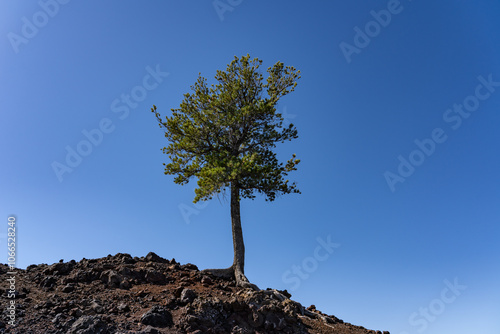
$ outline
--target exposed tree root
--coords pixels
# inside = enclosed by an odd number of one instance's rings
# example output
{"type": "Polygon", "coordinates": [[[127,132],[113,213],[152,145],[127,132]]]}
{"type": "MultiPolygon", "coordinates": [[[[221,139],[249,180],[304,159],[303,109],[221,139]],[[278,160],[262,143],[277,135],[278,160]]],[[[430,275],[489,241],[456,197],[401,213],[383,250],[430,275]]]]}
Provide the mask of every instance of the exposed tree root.
{"type": "Polygon", "coordinates": [[[261,291],[255,284],[250,283],[242,271],[237,268],[236,271],[232,265],[231,267],[223,269],[208,269],[202,270],[202,273],[207,273],[217,277],[228,279],[235,279],[237,286],[245,288],[249,288],[255,291],[261,291]]]}
{"type": "Polygon", "coordinates": [[[229,279],[233,279],[234,277],[234,271],[232,265],[231,267],[223,269],[207,269],[200,271],[203,273],[211,274],[212,275],[221,278],[229,279]]]}
{"type": "Polygon", "coordinates": [[[259,291],[260,289],[254,284],[250,283],[242,271],[237,268],[234,272],[237,286],[239,286],[245,288],[249,288],[255,291],[259,291]]]}

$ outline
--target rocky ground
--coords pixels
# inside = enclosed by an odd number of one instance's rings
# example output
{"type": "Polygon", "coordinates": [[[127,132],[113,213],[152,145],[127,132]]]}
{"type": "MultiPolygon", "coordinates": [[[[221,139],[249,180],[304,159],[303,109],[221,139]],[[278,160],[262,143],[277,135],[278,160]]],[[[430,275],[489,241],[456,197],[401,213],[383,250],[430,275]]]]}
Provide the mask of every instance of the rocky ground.
{"type": "Polygon", "coordinates": [[[334,316],[329,316],[317,310],[313,305],[307,308],[290,299],[291,295],[286,291],[270,290],[254,291],[237,287],[234,281],[217,278],[201,272],[192,264],[181,265],[174,260],[166,260],[153,253],[140,258],[120,253],[106,258],[55,263],[29,266],[26,270],[15,269],[15,298],[9,298],[11,277],[7,265],[0,264],[0,298],[1,306],[0,333],[17,333],[21,334],[38,333],[48,334],[53,333],[81,334],[102,333],[197,333],[309,333],[390,334],[386,332],[370,330],[344,322],[334,316]],[[9,325],[9,304],[15,299],[15,327],[9,325]]]}

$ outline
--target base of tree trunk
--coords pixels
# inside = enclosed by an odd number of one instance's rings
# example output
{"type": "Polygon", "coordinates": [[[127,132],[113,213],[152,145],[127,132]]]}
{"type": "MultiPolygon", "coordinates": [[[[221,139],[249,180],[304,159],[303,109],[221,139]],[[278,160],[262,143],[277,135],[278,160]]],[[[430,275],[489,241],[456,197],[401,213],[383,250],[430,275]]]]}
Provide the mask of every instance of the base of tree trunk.
{"type": "Polygon", "coordinates": [[[217,277],[228,279],[235,279],[237,286],[245,288],[249,288],[255,291],[261,291],[255,284],[250,283],[242,271],[238,268],[235,269],[233,265],[231,267],[223,269],[208,269],[202,270],[202,273],[207,273],[217,277]]]}

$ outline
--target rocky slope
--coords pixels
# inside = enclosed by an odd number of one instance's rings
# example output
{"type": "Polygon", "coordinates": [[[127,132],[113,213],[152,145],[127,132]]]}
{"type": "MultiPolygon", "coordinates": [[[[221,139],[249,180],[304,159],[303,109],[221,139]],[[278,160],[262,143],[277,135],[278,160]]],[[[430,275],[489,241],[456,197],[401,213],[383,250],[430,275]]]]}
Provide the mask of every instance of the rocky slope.
{"type": "Polygon", "coordinates": [[[153,253],[141,258],[119,253],[105,258],[57,263],[50,265],[31,265],[25,270],[15,269],[16,275],[10,275],[7,265],[0,264],[0,278],[1,306],[0,333],[44,333],[90,334],[95,333],[251,333],[320,333],[379,334],[383,333],[346,323],[334,316],[325,315],[311,306],[306,308],[291,299],[287,291],[268,290],[256,291],[236,287],[234,281],[217,278],[201,272],[192,264],[181,265],[174,260],[166,260],[153,253]],[[10,305],[15,300],[15,327],[9,325],[10,305]],[[9,298],[11,280],[11,276],[15,277],[15,298],[9,298]]]}

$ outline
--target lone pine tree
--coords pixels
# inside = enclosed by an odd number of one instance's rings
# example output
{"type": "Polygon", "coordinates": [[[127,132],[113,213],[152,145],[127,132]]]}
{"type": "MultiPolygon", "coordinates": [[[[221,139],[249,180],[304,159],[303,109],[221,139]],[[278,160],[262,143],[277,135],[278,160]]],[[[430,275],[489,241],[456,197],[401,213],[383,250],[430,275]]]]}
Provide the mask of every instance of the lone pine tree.
{"type": "Polygon", "coordinates": [[[292,193],[300,193],[295,184],[284,178],[295,169],[300,160],[295,159],[295,154],[284,164],[279,162],[276,155],[272,150],[278,142],[289,141],[298,137],[297,130],[293,124],[283,126],[284,118],[275,110],[279,99],[295,89],[300,72],[293,67],[278,62],[267,70],[269,75],[265,84],[258,68],[263,62],[256,58],[251,60],[249,55],[234,58],[225,71],[218,70],[215,77],[218,83],[207,87],[207,80],[200,75],[192,88],[193,93],[186,93],[179,109],[172,109],[172,116],[162,119],[154,104],[151,110],[155,115],[170,144],[162,149],[169,157],[171,163],[165,164],[165,175],[175,175],[174,182],[182,185],[187,184],[192,177],[198,178],[194,202],[209,200],[214,196],[229,190],[234,257],[233,264],[227,269],[209,269],[205,271],[215,275],[235,278],[238,286],[258,289],[255,285],[250,283],[244,274],[244,258],[245,252],[240,213],[240,198],[255,198],[254,192],[263,193],[268,201],[274,201],[277,195],[292,193]]]}

